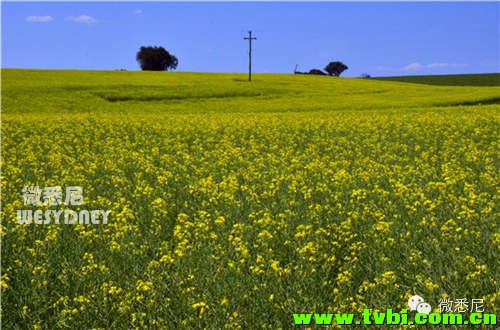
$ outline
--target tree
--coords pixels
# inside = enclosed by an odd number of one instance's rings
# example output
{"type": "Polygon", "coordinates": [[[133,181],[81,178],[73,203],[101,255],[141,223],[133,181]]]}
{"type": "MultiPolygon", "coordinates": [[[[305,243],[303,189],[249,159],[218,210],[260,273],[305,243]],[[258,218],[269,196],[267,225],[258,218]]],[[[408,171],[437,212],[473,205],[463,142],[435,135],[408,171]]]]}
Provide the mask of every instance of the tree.
{"type": "Polygon", "coordinates": [[[142,46],[136,56],[136,59],[141,67],[142,70],[146,70],[161,71],[172,69],[176,69],[178,64],[178,60],[175,56],[171,54],[162,47],[153,47],[149,46],[149,47],[142,46]]]}
{"type": "Polygon", "coordinates": [[[318,69],[311,69],[308,74],[315,75],[327,75],[324,72],[318,69]]]}
{"type": "Polygon", "coordinates": [[[336,61],[335,62],[331,62],[323,69],[331,76],[340,76],[340,74],[344,71],[348,69],[348,67],[344,64],[342,62],[336,61]]]}

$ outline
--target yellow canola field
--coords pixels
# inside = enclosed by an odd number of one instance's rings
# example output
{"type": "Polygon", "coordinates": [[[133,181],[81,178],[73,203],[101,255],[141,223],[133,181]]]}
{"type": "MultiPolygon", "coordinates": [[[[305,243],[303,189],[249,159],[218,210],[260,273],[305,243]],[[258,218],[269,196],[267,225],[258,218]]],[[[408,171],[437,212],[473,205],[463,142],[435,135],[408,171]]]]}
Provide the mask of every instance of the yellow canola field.
{"type": "Polygon", "coordinates": [[[294,313],[361,313],[365,307],[374,311],[407,309],[407,299],[420,294],[436,311],[440,299],[483,299],[485,312],[498,313],[499,291],[498,166],[499,88],[436,86],[366,80],[284,75],[256,75],[253,83],[244,82],[245,75],[175,73],[2,70],[2,320],[4,328],[68,329],[291,328],[294,313]],[[65,210],[111,210],[106,224],[18,224],[17,209],[65,210]],[[82,186],[85,204],[79,206],[23,205],[23,187],[82,186]]]}

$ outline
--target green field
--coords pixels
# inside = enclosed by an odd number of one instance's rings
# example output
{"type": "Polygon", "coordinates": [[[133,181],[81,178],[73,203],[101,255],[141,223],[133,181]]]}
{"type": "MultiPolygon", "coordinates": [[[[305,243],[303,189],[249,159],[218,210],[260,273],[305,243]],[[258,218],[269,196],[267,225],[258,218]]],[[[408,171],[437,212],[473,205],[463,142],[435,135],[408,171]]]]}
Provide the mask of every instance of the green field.
{"type": "Polygon", "coordinates": [[[462,86],[500,86],[500,73],[491,73],[487,74],[465,74],[443,75],[410,76],[377,77],[373,79],[379,80],[394,81],[435,85],[462,86]]]}
{"type": "Polygon", "coordinates": [[[377,311],[407,308],[407,299],[418,293],[436,310],[440,299],[483,299],[485,313],[499,313],[499,180],[498,151],[500,111],[498,86],[437,86],[370,79],[355,79],[297,75],[256,75],[250,84],[244,74],[205,74],[201,73],[2,70],[2,75],[2,326],[7,329],[102,329],[293,328],[293,313],[360,313],[365,307],[377,311]],[[17,209],[64,210],[111,210],[108,224],[18,224],[17,209]],[[23,205],[23,188],[28,187],[83,186],[84,206],[23,205]]]}

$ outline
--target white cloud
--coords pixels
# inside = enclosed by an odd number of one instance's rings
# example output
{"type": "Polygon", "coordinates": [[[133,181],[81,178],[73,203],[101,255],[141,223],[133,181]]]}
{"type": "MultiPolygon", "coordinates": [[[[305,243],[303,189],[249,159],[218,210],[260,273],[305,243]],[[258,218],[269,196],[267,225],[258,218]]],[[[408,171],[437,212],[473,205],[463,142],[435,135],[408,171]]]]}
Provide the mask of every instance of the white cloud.
{"type": "Polygon", "coordinates": [[[451,65],[448,63],[444,63],[434,62],[436,63],[432,63],[426,66],[426,67],[430,69],[437,68],[441,68],[448,67],[451,65]]]}
{"type": "Polygon", "coordinates": [[[139,15],[143,13],[142,9],[136,9],[134,12],[134,14],[139,15]]]}
{"type": "Polygon", "coordinates": [[[397,73],[401,73],[403,71],[409,71],[422,72],[435,70],[442,69],[464,68],[469,66],[467,64],[455,63],[437,62],[433,62],[429,64],[423,64],[419,62],[414,62],[409,64],[402,67],[378,66],[374,69],[378,71],[397,73]]]}
{"type": "Polygon", "coordinates": [[[79,23],[83,24],[92,25],[97,23],[97,20],[94,18],[90,16],[86,15],[82,15],[78,16],[71,16],[66,18],[66,21],[74,22],[75,23],[79,23]]]}
{"type": "Polygon", "coordinates": [[[435,62],[428,64],[422,64],[418,62],[414,62],[403,67],[402,70],[406,71],[429,70],[443,68],[458,68],[465,67],[468,65],[464,64],[452,63],[439,62],[435,62]]]}
{"type": "Polygon", "coordinates": [[[404,67],[403,70],[410,71],[418,70],[423,68],[425,66],[418,62],[414,62],[414,63],[409,64],[404,67]]]}
{"type": "Polygon", "coordinates": [[[43,23],[52,21],[54,19],[50,16],[27,16],[26,19],[27,22],[38,23],[43,23]]]}

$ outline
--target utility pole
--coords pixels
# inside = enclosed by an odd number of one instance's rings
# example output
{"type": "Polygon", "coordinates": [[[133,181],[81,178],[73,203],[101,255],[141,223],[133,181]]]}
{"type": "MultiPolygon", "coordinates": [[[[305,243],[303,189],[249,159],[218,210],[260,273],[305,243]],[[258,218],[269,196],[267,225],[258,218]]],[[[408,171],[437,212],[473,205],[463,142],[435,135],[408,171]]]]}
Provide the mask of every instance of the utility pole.
{"type": "Polygon", "coordinates": [[[252,40],[256,40],[258,38],[252,37],[252,31],[248,31],[248,37],[243,38],[246,40],[249,40],[249,81],[251,81],[252,63],[252,40]]]}

